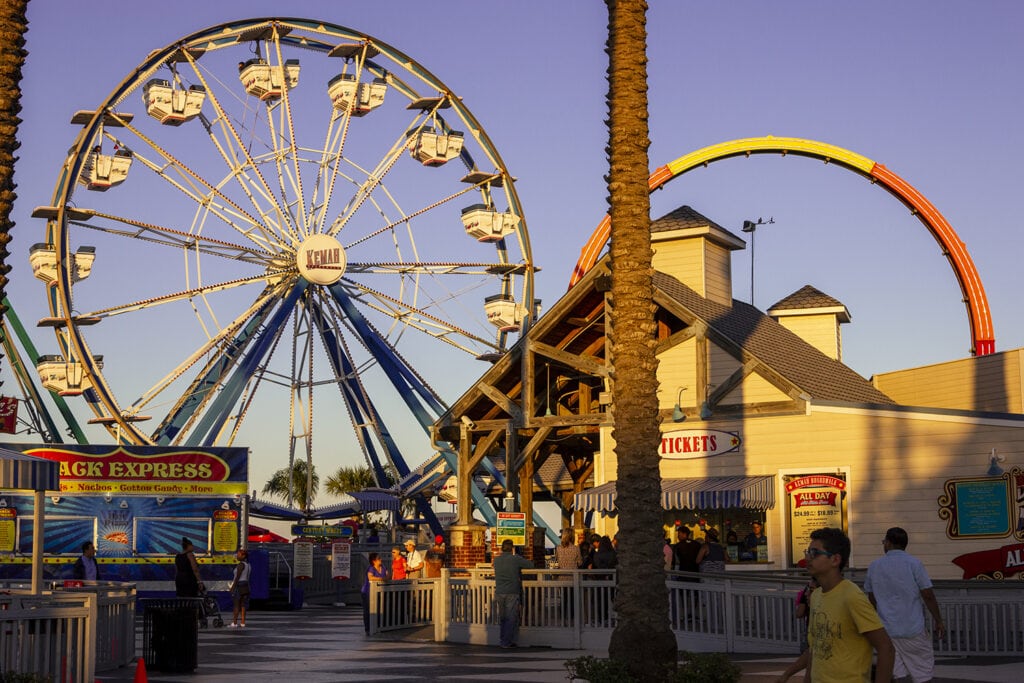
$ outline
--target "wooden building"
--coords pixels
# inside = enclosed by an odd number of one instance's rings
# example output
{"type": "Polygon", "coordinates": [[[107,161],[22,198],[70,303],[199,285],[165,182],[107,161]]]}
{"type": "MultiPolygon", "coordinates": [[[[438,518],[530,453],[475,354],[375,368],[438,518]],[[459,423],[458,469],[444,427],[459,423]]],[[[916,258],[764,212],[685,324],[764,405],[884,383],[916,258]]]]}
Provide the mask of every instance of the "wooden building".
{"type": "MultiPolygon", "coordinates": [[[[750,569],[785,569],[797,566],[811,530],[821,526],[843,526],[853,539],[852,566],[864,567],[881,554],[881,540],[889,526],[902,526],[910,533],[910,551],[924,561],[933,578],[1024,579],[1024,380],[1021,349],[864,378],[842,363],[841,325],[852,319],[842,303],[808,285],[763,311],[733,298],[731,253],[746,246],[743,240],[685,205],[652,223],[662,439],[661,452],[666,535],[684,523],[700,538],[708,527],[716,528],[725,542],[735,532],[734,566],[750,569]],[[765,542],[744,544],[755,522],[763,525],[765,542]]],[[[613,360],[605,315],[610,281],[606,256],[469,389],[435,425],[435,439],[448,442],[457,456],[460,516],[451,543],[461,548],[466,562],[483,559],[470,513],[470,484],[485,462],[499,461],[531,529],[533,498],[545,496],[563,505],[562,525],[614,535],[616,460],[611,432],[613,360]],[[542,476],[554,466],[562,475],[542,476]]],[[[531,551],[536,557],[544,540],[533,530],[531,551]]]]}

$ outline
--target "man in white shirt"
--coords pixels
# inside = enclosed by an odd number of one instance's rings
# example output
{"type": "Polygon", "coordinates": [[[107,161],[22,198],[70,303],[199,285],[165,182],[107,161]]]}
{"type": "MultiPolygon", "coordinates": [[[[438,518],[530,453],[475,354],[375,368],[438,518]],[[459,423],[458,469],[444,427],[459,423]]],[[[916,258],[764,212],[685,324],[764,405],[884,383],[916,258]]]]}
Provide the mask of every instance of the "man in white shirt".
{"type": "Polygon", "coordinates": [[[404,543],[406,552],[407,578],[421,578],[424,565],[424,556],[420,551],[416,550],[416,543],[412,540],[408,540],[404,543]]]}
{"type": "Polygon", "coordinates": [[[894,646],[896,655],[893,672],[895,679],[908,677],[915,683],[924,683],[933,679],[934,655],[931,636],[925,624],[924,607],[929,610],[940,638],[945,634],[945,628],[932,587],[932,583],[921,561],[907,553],[908,533],[899,526],[887,530],[883,543],[885,554],[870,564],[864,586],[864,591],[876,609],[894,646]]]}

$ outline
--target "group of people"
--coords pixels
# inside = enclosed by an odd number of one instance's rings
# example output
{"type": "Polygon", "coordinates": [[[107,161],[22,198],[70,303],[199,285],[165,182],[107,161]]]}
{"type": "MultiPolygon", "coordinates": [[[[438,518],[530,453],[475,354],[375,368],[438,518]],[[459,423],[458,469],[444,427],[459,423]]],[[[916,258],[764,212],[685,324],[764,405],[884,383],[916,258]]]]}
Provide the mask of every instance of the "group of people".
{"type": "Polygon", "coordinates": [[[369,563],[361,589],[363,609],[364,630],[369,636],[369,595],[371,582],[393,581],[420,578],[435,578],[440,576],[441,569],[444,565],[445,553],[444,537],[440,535],[435,537],[433,546],[425,553],[417,549],[415,540],[407,539],[404,544],[405,552],[398,546],[394,546],[391,551],[392,558],[389,568],[385,568],[380,553],[374,552],[369,553],[368,558],[369,563]]]}
{"type": "Polygon", "coordinates": [[[805,681],[871,681],[872,653],[877,657],[874,680],[884,683],[895,678],[920,683],[932,680],[934,668],[932,637],[925,621],[925,608],[931,615],[935,629],[941,639],[945,628],[930,579],[921,561],[906,552],[909,541],[908,533],[898,526],[888,529],[883,540],[884,554],[869,565],[863,590],[842,575],[850,556],[851,541],[840,528],[815,529],[805,555],[806,565],[812,581],[798,598],[797,615],[807,619],[807,650],[776,679],[782,683],[801,670],[807,669],[805,681]]]}
{"type": "Polygon", "coordinates": [[[603,536],[596,534],[581,537],[579,545],[573,545],[573,530],[566,530],[562,532],[560,545],[556,547],[554,553],[557,564],[560,569],[613,569],[617,567],[617,541],[608,536],[603,536]]]}
{"type": "MultiPolygon", "coordinates": [[[[665,569],[689,572],[724,572],[728,557],[726,546],[721,543],[718,530],[712,527],[706,528],[704,543],[693,538],[689,527],[682,525],[677,530],[678,542],[673,545],[669,539],[665,539],[664,552],[665,569]]],[[[761,523],[755,522],[752,531],[745,540],[742,547],[749,549],[745,552],[756,557],[757,547],[766,543],[761,523]]],[[[734,544],[737,537],[735,531],[730,529],[727,535],[727,544],[734,544]]],[[[683,580],[695,581],[696,577],[688,577],[683,580]]]]}
{"type": "MultiPolygon", "coordinates": [[[[182,551],[175,556],[175,588],[177,597],[198,598],[205,595],[206,590],[200,574],[199,566],[194,553],[194,544],[186,537],[182,537],[182,551]]],[[[249,606],[251,565],[248,561],[247,550],[239,548],[236,553],[236,564],[229,587],[233,605],[233,618],[228,628],[245,628],[246,614],[249,606]]]]}

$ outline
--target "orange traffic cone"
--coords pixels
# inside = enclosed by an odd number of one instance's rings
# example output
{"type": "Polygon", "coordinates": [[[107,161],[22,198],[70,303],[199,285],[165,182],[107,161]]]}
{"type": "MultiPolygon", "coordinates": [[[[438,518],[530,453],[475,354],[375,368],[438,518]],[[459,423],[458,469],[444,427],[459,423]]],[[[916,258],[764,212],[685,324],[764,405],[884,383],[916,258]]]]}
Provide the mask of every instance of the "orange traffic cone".
{"type": "Polygon", "coordinates": [[[144,659],[140,657],[137,661],[137,667],[134,676],[133,683],[148,683],[148,680],[145,663],[144,659]]]}

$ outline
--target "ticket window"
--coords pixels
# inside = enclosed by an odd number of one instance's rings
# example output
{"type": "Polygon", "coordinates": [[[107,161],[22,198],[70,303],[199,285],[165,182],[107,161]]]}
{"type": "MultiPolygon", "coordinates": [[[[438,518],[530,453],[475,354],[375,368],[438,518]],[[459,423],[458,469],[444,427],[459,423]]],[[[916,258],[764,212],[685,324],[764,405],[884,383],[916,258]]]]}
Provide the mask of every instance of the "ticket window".
{"type": "Polygon", "coordinates": [[[766,512],[742,508],[726,508],[710,510],[673,510],[665,511],[663,527],[667,538],[674,544],[678,539],[677,532],[680,526],[685,525],[690,529],[691,537],[704,543],[707,530],[713,527],[718,533],[719,541],[726,549],[727,561],[731,563],[768,563],[768,549],[767,538],[769,531],[766,525],[766,512]]]}

